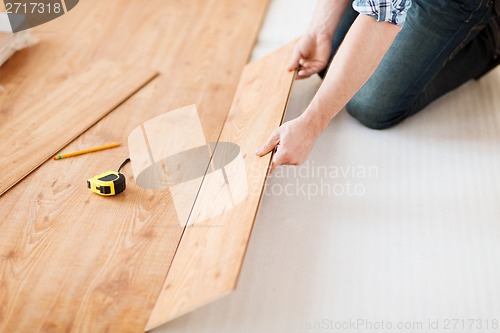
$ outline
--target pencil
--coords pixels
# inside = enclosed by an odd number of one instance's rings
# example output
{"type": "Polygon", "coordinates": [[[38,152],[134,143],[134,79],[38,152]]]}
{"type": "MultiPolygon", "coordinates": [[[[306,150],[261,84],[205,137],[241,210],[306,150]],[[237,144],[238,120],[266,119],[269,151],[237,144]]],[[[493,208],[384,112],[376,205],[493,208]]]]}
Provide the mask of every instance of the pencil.
{"type": "Polygon", "coordinates": [[[110,144],[109,144],[93,148],[91,148],[71,153],[55,156],[54,156],[53,160],[58,160],[66,158],[80,155],[88,153],[94,152],[111,148],[117,147],[121,145],[120,143],[112,143],[110,144]]]}

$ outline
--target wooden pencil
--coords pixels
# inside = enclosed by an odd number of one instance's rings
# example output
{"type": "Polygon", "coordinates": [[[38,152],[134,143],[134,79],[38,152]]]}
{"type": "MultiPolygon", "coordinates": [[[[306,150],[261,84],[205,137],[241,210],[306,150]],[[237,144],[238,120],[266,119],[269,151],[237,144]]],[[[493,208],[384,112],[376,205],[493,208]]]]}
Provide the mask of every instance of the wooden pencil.
{"type": "Polygon", "coordinates": [[[121,143],[111,143],[101,146],[87,149],[71,153],[60,155],[54,156],[53,160],[58,160],[66,158],[80,155],[89,153],[103,150],[112,148],[117,147],[121,145],[121,143]]]}

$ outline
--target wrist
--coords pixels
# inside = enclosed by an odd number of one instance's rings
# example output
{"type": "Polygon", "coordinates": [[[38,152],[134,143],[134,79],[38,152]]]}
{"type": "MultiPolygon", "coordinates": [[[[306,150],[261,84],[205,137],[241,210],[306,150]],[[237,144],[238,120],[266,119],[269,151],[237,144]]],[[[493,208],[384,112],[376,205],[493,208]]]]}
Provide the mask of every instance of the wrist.
{"type": "Polygon", "coordinates": [[[313,136],[317,137],[321,134],[328,124],[317,112],[313,112],[308,109],[303,113],[302,113],[300,117],[299,117],[309,130],[312,135],[313,133],[313,136]]]}
{"type": "Polygon", "coordinates": [[[333,40],[333,32],[323,26],[314,26],[316,27],[312,27],[309,29],[307,34],[312,38],[316,40],[324,38],[325,39],[329,41],[333,40]]]}

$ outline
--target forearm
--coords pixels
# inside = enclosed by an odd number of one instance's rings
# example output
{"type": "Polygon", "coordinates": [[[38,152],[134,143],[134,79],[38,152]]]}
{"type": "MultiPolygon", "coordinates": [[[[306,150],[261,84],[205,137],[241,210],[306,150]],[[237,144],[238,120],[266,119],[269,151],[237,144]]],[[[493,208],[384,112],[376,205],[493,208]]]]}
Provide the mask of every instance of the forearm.
{"type": "Polygon", "coordinates": [[[312,34],[326,34],[332,39],[335,31],[338,25],[347,6],[351,4],[353,0],[318,0],[313,19],[308,32],[312,34]]]}
{"type": "MultiPolygon", "coordinates": [[[[359,15],[351,27],[333,60],[323,83],[305,112],[299,117],[285,123],[273,132],[268,139],[256,152],[259,157],[275,150],[272,161],[271,171],[279,165],[288,164],[298,165],[302,163],[307,157],[318,137],[334,116],[338,113],[373,74],[401,28],[391,23],[379,22],[366,15],[359,15]]],[[[299,64],[304,67],[296,74],[312,68],[315,62],[319,63],[329,55],[330,49],[324,40],[318,40],[307,36],[299,46],[295,48],[290,69],[295,69],[299,64]],[[314,56],[307,56],[312,52],[314,56]]],[[[328,13],[317,12],[318,19],[323,21],[315,27],[323,30],[323,38],[330,31],[334,31],[336,27],[331,30],[336,20],[329,16],[335,11],[328,11],[328,13]]],[[[303,74],[303,78],[319,71],[311,69],[309,73],[303,74]]],[[[332,4],[326,0],[318,0],[326,3],[332,4]]]]}
{"type": "Polygon", "coordinates": [[[401,28],[393,24],[385,22],[378,22],[374,19],[365,15],[359,15],[346,36],[331,64],[323,83],[303,115],[307,122],[317,131],[321,132],[336,114],[340,111],[365,83],[375,71],[383,57],[391,45],[401,28]]]}

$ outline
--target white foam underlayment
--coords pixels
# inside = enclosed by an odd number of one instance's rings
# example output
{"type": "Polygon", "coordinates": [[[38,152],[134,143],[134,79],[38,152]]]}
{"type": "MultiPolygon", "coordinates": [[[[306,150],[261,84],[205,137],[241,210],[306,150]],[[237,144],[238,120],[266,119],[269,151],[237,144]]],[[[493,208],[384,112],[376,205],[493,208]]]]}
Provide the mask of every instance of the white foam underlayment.
{"type": "MultiPolygon", "coordinates": [[[[500,332],[500,68],[478,82],[470,82],[443,97],[412,118],[389,130],[377,131],[365,128],[343,111],[335,118],[316,144],[301,175],[279,173],[269,179],[267,193],[263,199],[253,232],[237,290],[230,295],[158,328],[153,332],[211,332],[224,333],[245,332],[385,332],[382,325],[392,325],[392,332],[500,332]],[[330,174],[322,180],[312,174],[313,170],[324,172],[326,167],[330,174]],[[349,184],[356,193],[347,194],[349,184]],[[302,185],[310,189],[309,198],[302,185]],[[278,194],[287,188],[288,194],[278,194]]],[[[253,58],[267,53],[304,32],[312,14],[314,2],[302,0],[272,0],[253,58]]],[[[286,119],[292,119],[303,111],[319,86],[320,81],[317,77],[295,83],[286,119]]]]}

